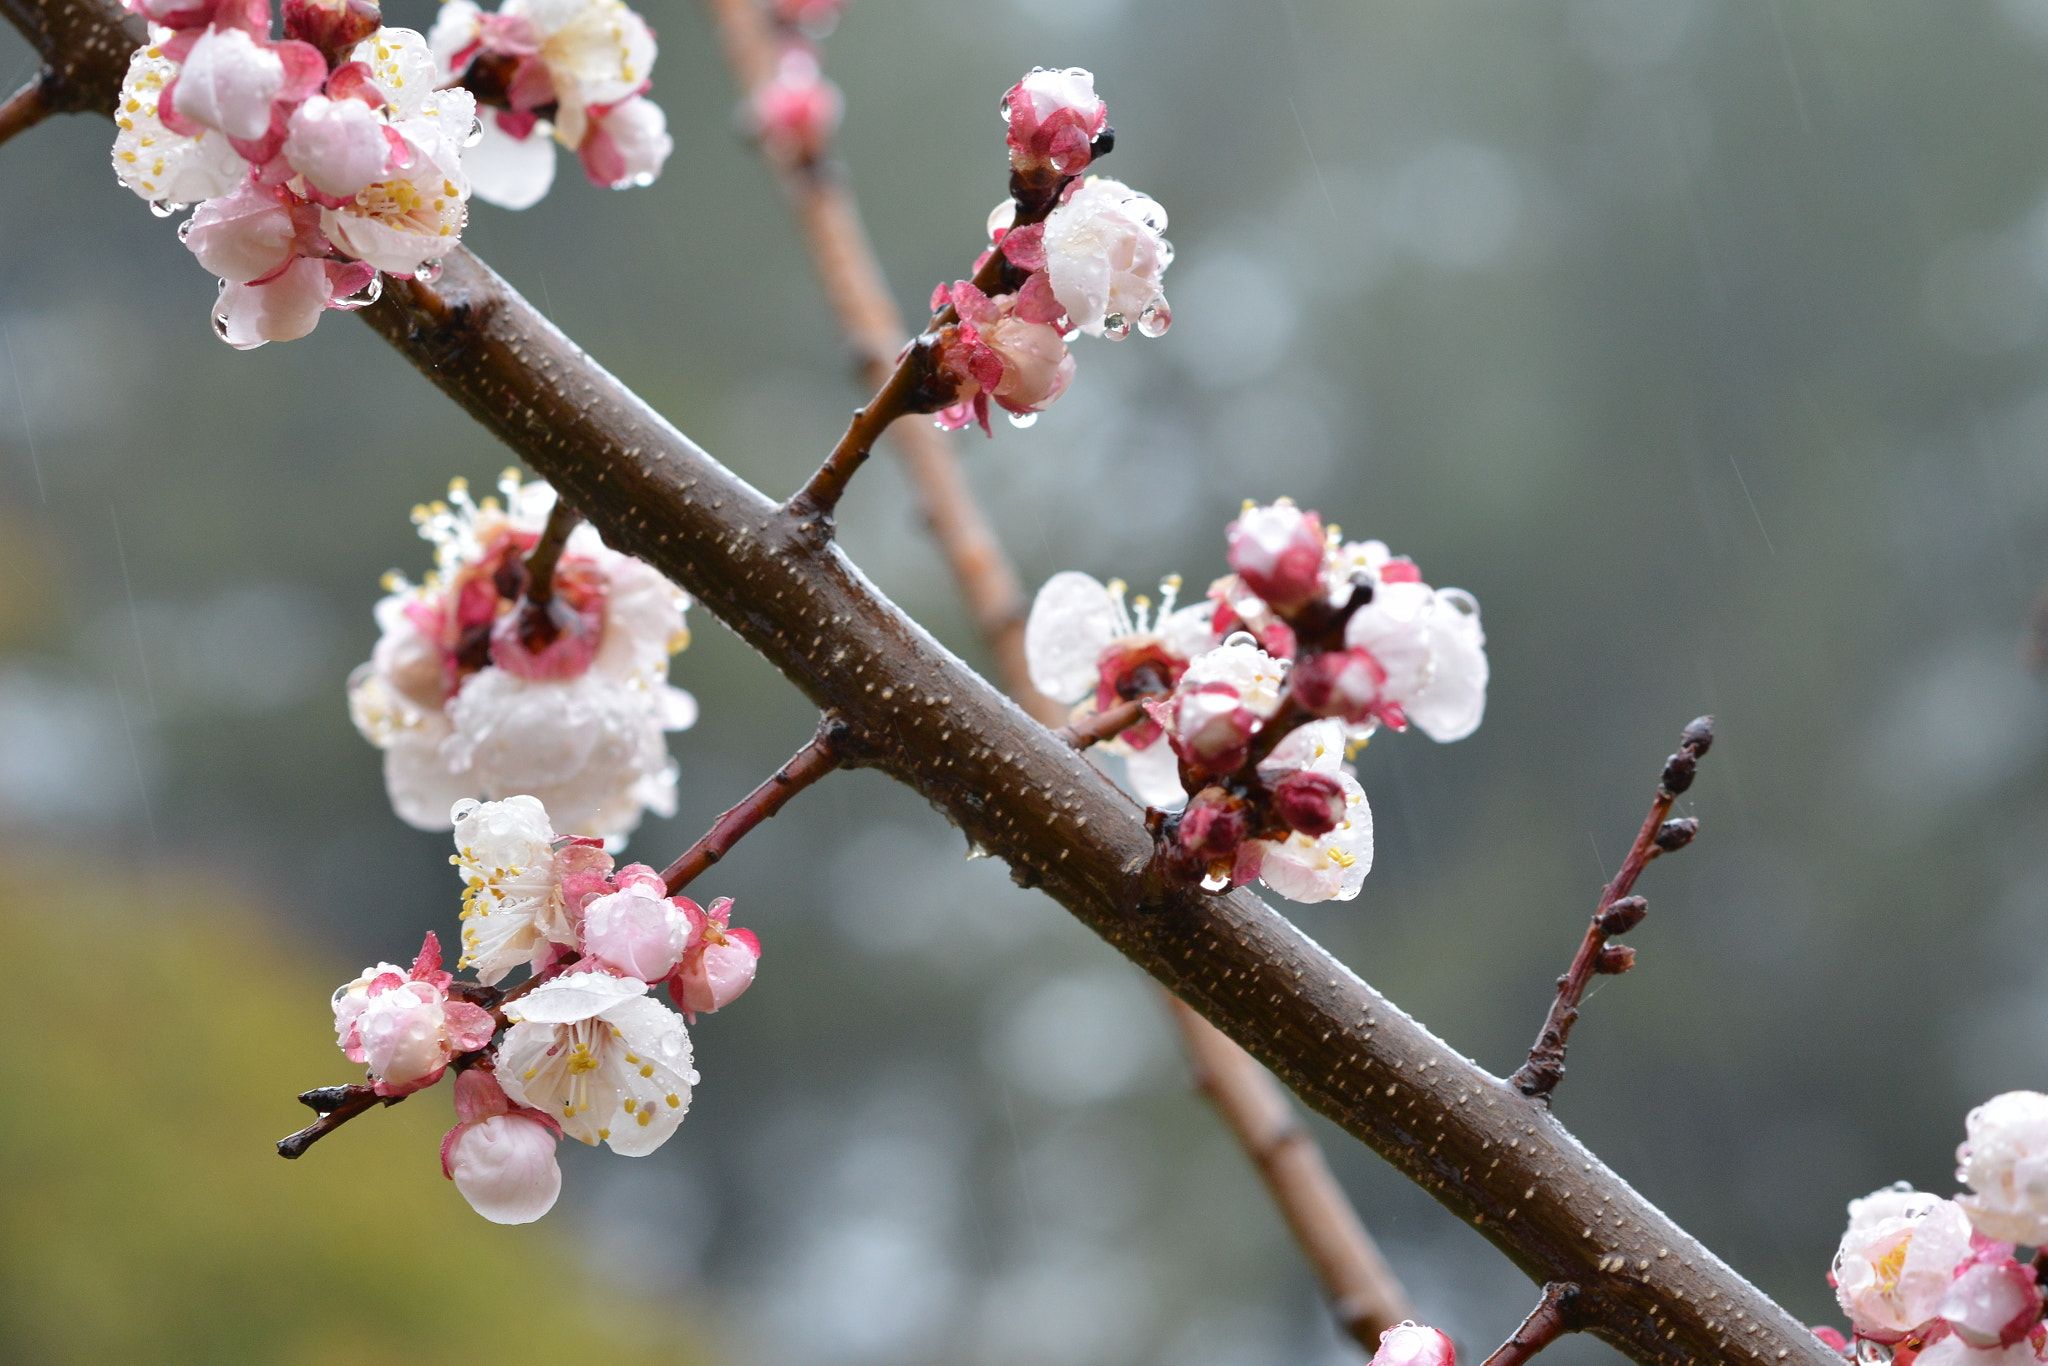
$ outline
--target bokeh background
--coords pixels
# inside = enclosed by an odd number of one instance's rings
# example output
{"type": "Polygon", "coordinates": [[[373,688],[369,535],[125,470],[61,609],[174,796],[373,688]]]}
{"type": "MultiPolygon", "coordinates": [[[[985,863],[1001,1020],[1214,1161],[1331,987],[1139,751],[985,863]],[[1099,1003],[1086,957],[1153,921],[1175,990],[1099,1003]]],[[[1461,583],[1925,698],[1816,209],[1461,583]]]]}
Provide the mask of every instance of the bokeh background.
{"type": "MultiPolygon", "coordinates": [[[[1491,1069],[1511,1069],[1684,721],[1712,710],[1722,736],[1687,804],[1702,839],[1650,873],[1639,968],[1597,991],[1557,1110],[1628,1178],[1800,1315],[1833,1319],[1824,1275],[1847,1200],[1898,1178],[1946,1192],[1966,1108],[2001,1089],[2048,1084],[2048,704],[2025,656],[2048,540],[2048,0],[1568,0],[1541,6],[1482,0],[855,0],[826,57],[851,105],[842,143],[893,283],[907,306],[965,270],[1003,176],[997,95],[1031,64],[1092,67],[1120,132],[1112,172],[1172,211],[1174,331],[1162,341],[1081,342],[1075,388],[1035,429],[964,443],[972,474],[1032,585],[1058,569],[1207,583],[1239,500],[1289,493],[1481,600],[1495,678],[1486,725],[1457,746],[1385,736],[1359,761],[1380,829],[1378,864],[1357,902],[1290,912],[1358,972],[1491,1069]]],[[[1348,1360],[1260,1190],[1188,1081],[1148,984],[1047,900],[1020,891],[907,792],[857,774],[812,791],[701,885],[735,897],[768,951],[753,993],[695,1031],[705,1081],[683,1131],[650,1159],[568,1151],[566,1195],[541,1226],[503,1231],[473,1218],[435,1169],[440,1094],[367,1118],[290,1168],[268,1146],[304,1118],[291,1093],[350,1075],[329,1041],[329,985],[456,923],[446,839],[402,827],[342,703],[383,569],[426,566],[405,514],[458,473],[486,483],[507,456],[356,322],[332,315],[309,340],[237,355],[209,334],[213,282],[108,171],[105,124],[65,119],[0,149],[0,895],[10,966],[0,1000],[0,1354],[13,1362],[443,1360],[460,1344],[532,1342],[549,1359],[1224,1365],[1348,1360]]],[[[687,0],[646,0],[664,41],[655,86],[679,145],[655,188],[613,196],[565,174],[547,203],[520,216],[477,204],[467,240],[675,422],[764,488],[792,489],[861,395],[775,187],[733,128],[731,88],[704,16],[687,0]]],[[[703,615],[676,672],[705,719],[672,743],[684,771],[681,813],[642,828],[632,851],[662,863],[808,735],[807,708],[764,664],[703,615]]],[[[1337,1169],[1426,1316],[1483,1354],[1533,1302],[1518,1273],[1359,1146],[1317,1121],[1337,1169]]],[[[842,521],[850,550],[888,592],[967,656],[981,655],[893,467],[882,462],[859,481],[842,521]]],[[[0,76],[33,69],[13,34],[0,35],[0,76]]],[[[1584,1339],[1552,1350],[1560,1364],[1615,1359],[1584,1339]]],[[[425,0],[395,0],[392,22],[431,23],[425,0]]]]}

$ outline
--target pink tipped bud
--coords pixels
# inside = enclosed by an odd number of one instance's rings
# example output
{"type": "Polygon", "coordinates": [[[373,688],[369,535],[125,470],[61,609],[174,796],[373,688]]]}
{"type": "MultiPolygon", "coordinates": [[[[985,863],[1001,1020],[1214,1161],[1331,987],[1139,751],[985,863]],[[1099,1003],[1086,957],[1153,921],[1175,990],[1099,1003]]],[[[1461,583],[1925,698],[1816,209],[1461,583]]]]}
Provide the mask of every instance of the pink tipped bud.
{"type": "Polygon", "coordinates": [[[1006,410],[1020,415],[1039,412],[1063,395],[1075,372],[1076,365],[1057,327],[1040,322],[1030,322],[1012,314],[999,319],[985,334],[986,345],[1003,361],[1002,376],[991,391],[991,397],[1006,410]]]}
{"type": "Polygon", "coordinates": [[[1329,774],[1311,770],[1299,770],[1282,778],[1273,790],[1273,803],[1276,814],[1293,830],[1311,837],[1319,837],[1330,832],[1343,822],[1347,814],[1347,794],[1339,779],[1329,774]]]}
{"type": "Polygon", "coordinates": [[[1008,140],[1013,168],[1025,172],[1050,169],[1062,175],[1076,175],[1091,163],[1094,139],[1107,128],[1107,106],[1095,95],[1093,74],[1081,68],[1061,70],[1035,69],[1005,95],[1001,108],[1009,124],[1008,140]]]}
{"type": "Polygon", "coordinates": [[[582,940],[583,954],[611,972],[645,982],[657,983],[676,969],[689,946],[692,933],[690,919],[668,898],[641,888],[594,897],[583,909],[582,940]]]}
{"type": "Polygon", "coordinates": [[[1227,529],[1229,562],[1250,589],[1283,614],[1303,607],[1320,588],[1325,551],[1325,537],[1317,515],[1285,502],[1248,508],[1227,529]]]}
{"type": "Polygon", "coordinates": [[[561,1176],[555,1153],[559,1135],[547,1124],[527,1111],[493,1115],[479,1121],[458,1125],[443,1142],[443,1167],[474,1210],[488,1221],[501,1224],[525,1224],[539,1219],[551,1209],[561,1190],[561,1176]]]}
{"type": "Polygon", "coordinates": [[[1363,649],[1326,652],[1298,662],[1292,674],[1293,695],[1300,704],[1314,715],[1338,717],[1355,726],[1376,718],[1387,674],[1374,657],[1363,649]]]}
{"type": "Polygon", "coordinates": [[[1977,1348],[2008,1347],[2023,1339],[2041,1315],[2044,1301],[2032,1268],[2008,1258],[1999,1261],[1983,1262],[1969,1267],[1953,1278],[1937,1307],[1937,1316],[1947,1321],[1961,1338],[1977,1348]]]}
{"type": "Polygon", "coordinates": [[[1205,788],[1189,801],[1178,826],[1178,837],[1182,848],[1189,856],[1205,865],[1234,858],[1250,832],[1249,810],[1243,799],[1214,786],[1205,788]]]}
{"type": "Polygon", "coordinates": [[[200,36],[188,55],[177,81],[172,102],[177,116],[220,131],[233,139],[257,139],[271,127],[273,101],[287,83],[284,62],[276,52],[240,28],[209,28],[200,36]]]}
{"type": "Polygon", "coordinates": [[[837,130],[843,113],[843,99],[837,86],[823,75],[816,56],[805,46],[792,45],[783,51],[774,76],[755,91],[751,104],[756,133],[777,158],[797,164],[810,164],[824,154],[837,130]]]}
{"type": "Polygon", "coordinates": [[[1448,1336],[1437,1330],[1409,1322],[1403,1322],[1381,1334],[1380,1345],[1368,1366],[1456,1366],[1455,1348],[1448,1336]]]}
{"type": "Polygon", "coordinates": [[[1241,705],[1235,692],[1205,690],[1185,694],[1178,699],[1174,712],[1174,744],[1177,753],[1192,767],[1206,773],[1225,773],[1239,767],[1246,757],[1249,743],[1259,724],[1257,717],[1241,705]]]}
{"type": "Polygon", "coordinates": [[[674,146],[666,127],[665,113],[658,105],[642,96],[636,95],[601,110],[594,109],[584,140],[577,149],[588,179],[600,187],[615,189],[646,186],[654,183],[674,146]]]}
{"type": "Polygon", "coordinates": [[[293,259],[296,230],[285,194],[278,188],[260,185],[252,179],[243,181],[231,194],[203,202],[194,213],[183,241],[208,272],[235,285],[273,276],[293,259]]]}
{"type": "Polygon", "coordinates": [[[690,919],[699,938],[667,981],[673,999],[693,1020],[696,1013],[711,1013],[731,1003],[747,990],[757,973],[761,949],[757,935],[743,928],[728,928],[732,902],[722,897],[701,911],[685,897],[676,900],[690,919]]]}

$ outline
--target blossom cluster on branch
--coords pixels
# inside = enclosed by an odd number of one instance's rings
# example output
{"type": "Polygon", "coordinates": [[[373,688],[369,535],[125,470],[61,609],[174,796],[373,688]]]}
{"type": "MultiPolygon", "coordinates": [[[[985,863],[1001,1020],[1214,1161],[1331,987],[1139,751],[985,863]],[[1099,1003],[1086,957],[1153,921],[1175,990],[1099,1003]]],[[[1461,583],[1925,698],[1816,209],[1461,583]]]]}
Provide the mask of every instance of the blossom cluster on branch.
{"type": "Polygon", "coordinates": [[[588,524],[577,525],[561,548],[545,605],[528,601],[528,561],[557,504],[553,489],[508,470],[498,485],[502,497],[473,501],[463,480],[451,482],[448,500],[415,509],[413,518],[435,549],[436,568],[417,585],[391,573],[375,613],[381,634],[370,659],[349,676],[349,705],[357,729],[382,751],[389,798],[400,817],[422,829],[449,829],[449,807],[461,799],[537,795],[565,832],[619,840],[637,826],[645,810],[673,814],[678,770],[667,750],[663,732],[687,729],[698,716],[694,698],[667,682],[670,656],[687,645],[687,596],[643,561],[610,550],[588,524]]]}
{"type": "Polygon", "coordinates": [[[333,1004],[337,1041],[348,1059],[366,1065],[372,1094],[389,1102],[433,1085],[454,1067],[457,1123],[442,1142],[442,1166],[477,1212],[498,1223],[527,1223],[548,1211],[561,1187],[554,1146],[561,1134],[632,1157],[654,1152],[680,1125],[698,1080],[686,1023],[729,1004],[751,985],[762,950],[754,933],[731,925],[729,898],[702,907],[684,895],[670,896],[661,874],[644,864],[617,866],[598,840],[558,836],[541,801],[524,795],[497,802],[463,801],[452,810],[457,866],[465,877],[460,967],[476,970],[476,984],[458,983],[442,966],[440,946],[431,932],[411,969],[378,963],[335,991],[333,1004]],[[521,966],[532,973],[522,985],[501,993],[496,985],[521,966]],[[651,996],[664,985],[676,1010],[651,996]]]}
{"type": "Polygon", "coordinates": [[[1968,1114],[1966,1141],[1958,1148],[1958,1179],[1971,1189],[1953,1200],[1917,1191],[1904,1181],[1849,1203],[1849,1220],[1828,1278],[1851,1325],[1848,1337],[1825,1326],[1814,1331],[1854,1362],[1900,1366],[2034,1366],[2048,1359],[2048,1331],[2039,1276],[2048,1242],[2048,1095],[2021,1090],[1997,1096],[1968,1114]]]}
{"type": "Polygon", "coordinates": [[[466,226],[472,188],[494,202],[522,208],[543,196],[553,176],[552,135],[578,151],[592,180],[613,187],[650,183],[671,148],[661,110],[643,97],[656,49],[651,29],[619,0],[507,0],[504,12],[485,16],[470,0],[449,0],[429,41],[413,30],[385,26],[373,0],[284,0],[280,36],[274,36],[271,0],[123,0],[149,24],[149,40],[132,55],[119,101],[112,161],[119,180],[166,218],[197,204],[178,235],[221,286],[213,327],[221,338],[242,349],[308,335],[327,309],[358,309],[379,297],[383,277],[432,279],[466,226]],[[476,118],[479,99],[494,107],[487,123],[476,118]]]}
{"type": "Polygon", "coordinates": [[[1126,608],[1123,586],[1068,570],[1041,587],[1026,627],[1026,650],[1035,686],[1085,717],[1136,703],[1130,723],[1109,744],[1124,755],[1136,795],[1157,808],[1185,806],[1160,824],[1167,867],[1216,887],[1259,880],[1289,899],[1308,902],[1355,897],[1373,861],[1371,810],[1345,755],[1383,725],[1399,732],[1413,725],[1438,742],[1456,741],[1475,730],[1483,715],[1488,669],[1476,600],[1461,590],[1431,588],[1413,563],[1377,541],[1346,542],[1338,528],[1284,500],[1265,506],[1248,504],[1226,533],[1231,574],[1215,581],[1201,604],[1178,607],[1179,578],[1164,581],[1157,610],[1142,596],[1126,608]]]}

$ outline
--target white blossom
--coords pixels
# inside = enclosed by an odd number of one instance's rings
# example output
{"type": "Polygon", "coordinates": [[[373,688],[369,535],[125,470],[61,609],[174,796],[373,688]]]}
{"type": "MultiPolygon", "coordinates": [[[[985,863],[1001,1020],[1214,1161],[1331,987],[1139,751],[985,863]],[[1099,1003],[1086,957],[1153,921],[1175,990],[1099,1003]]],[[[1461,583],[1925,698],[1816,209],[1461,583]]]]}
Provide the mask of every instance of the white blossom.
{"type": "Polygon", "coordinates": [[[1977,1230],[1986,1237],[2034,1246],[2048,1244],[2048,1095],[2031,1091],[2013,1091],[1998,1096],[1972,1110],[1966,1120],[1967,1140],[1958,1149],[1958,1178],[1974,1192],[1957,1200],[1977,1230]]]}
{"type": "Polygon", "coordinates": [[[1302,903],[1355,899],[1373,863],[1374,841],[1371,810],[1361,785],[1344,767],[1345,731],[1341,723],[1328,720],[1307,724],[1290,733],[1259,766],[1260,775],[1270,781],[1289,771],[1307,770],[1331,775],[1343,789],[1346,815],[1334,829],[1318,837],[1295,832],[1283,841],[1264,841],[1258,865],[1259,878],[1281,896],[1302,903]]]}
{"type": "Polygon", "coordinates": [[[643,981],[584,971],[553,979],[505,1007],[505,1015],[514,1022],[499,1048],[497,1073],[509,1098],[556,1118],[566,1134],[592,1146],[602,1140],[621,1155],[638,1156],[654,1151],[673,1133],[685,1114],[698,1075],[692,1066],[692,1048],[682,1017],[647,997],[643,981]]]}
{"type": "Polygon", "coordinates": [[[516,966],[530,963],[551,944],[574,946],[577,932],[562,895],[556,860],[556,837],[543,804],[528,794],[482,804],[471,799],[456,804],[450,814],[454,830],[455,862],[465,880],[461,967],[475,967],[482,983],[494,985],[516,966]]]}
{"type": "Polygon", "coordinates": [[[170,132],[158,117],[158,101],[163,90],[179,72],[179,65],[165,56],[160,44],[170,37],[169,30],[152,27],[150,41],[132,54],[115,113],[117,133],[113,148],[113,165],[121,182],[140,197],[156,203],[184,205],[228,194],[248,174],[248,163],[230,146],[228,135],[207,127],[194,137],[170,132]]]}
{"type": "Polygon", "coordinates": [[[1834,1260],[1832,1274],[1839,1304],[1861,1333],[1897,1337],[1933,1319],[1957,1269],[1970,1255],[1971,1225],[1960,1205],[1898,1184],[1849,1203],[1850,1221],[1834,1260]]]}
{"type": "Polygon", "coordinates": [[[1169,317],[1161,280],[1173,257],[1173,247],[1162,235],[1168,223],[1165,211],[1155,201],[1115,180],[1091,175],[1046,218],[1044,238],[1048,277],[1055,296],[1075,326],[1090,335],[1120,337],[1136,326],[1152,335],[1163,330],[1169,317]]]}
{"type": "MultiPolygon", "coordinates": [[[[1368,652],[1386,674],[1381,697],[1399,706],[1407,721],[1438,742],[1452,742],[1473,733],[1483,716],[1489,673],[1477,601],[1461,589],[1434,589],[1419,580],[1408,561],[1391,561],[1382,542],[1365,542],[1338,551],[1344,562],[1368,565],[1377,579],[1372,600],[1353,614],[1346,627],[1345,646],[1368,652]]],[[[1348,576],[1336,579],[1346,597],[1350,590],[1348,576]]]]}

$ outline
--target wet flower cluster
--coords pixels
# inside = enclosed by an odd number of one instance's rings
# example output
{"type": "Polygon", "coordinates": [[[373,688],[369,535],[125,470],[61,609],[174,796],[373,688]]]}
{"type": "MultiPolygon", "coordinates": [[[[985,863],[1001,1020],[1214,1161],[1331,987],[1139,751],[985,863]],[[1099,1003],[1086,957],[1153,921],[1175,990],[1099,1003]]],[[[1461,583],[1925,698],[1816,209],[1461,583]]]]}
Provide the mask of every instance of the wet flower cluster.
{"type": "Polygon", "coordinates": [[[440,946],[432,933],[410,969],[380,962],[337,990],[332,998],[337,1040],[348,1059],[365,1065],[375,1095],[394,1099],[434,1085],[452,1067],[457,1124],[442,1141],[442,1168],[477,1212],[497,1223],[530,1223],[551,1208],[562,1184],[554,1147],[562,1134],[631,1157],[653,1152],[679,1127],[697,1082],[687,1024],[732,1002],[752,984],[761,951],[753,932],[730,925],[731,901],[721,898],[707,907],[668,893],[661,874],[643,864],[617,866],[598,840],[558,835],[542,802],[523,794],[501,802],[459,802],[452,812],[457,865],[465,878],[460,967],[476,970],[476,983],[459,983],[442,966],[440,946]],[[509,992],[494,988],[522,965],[532,975],[509,992]],[[664,986],[675,1009],[653,997],[664,986]]]}
{"type": "Polygon", "coordinates": [[[646,563],[608,549],[589,524],[575,527],[554,569],[551,599],[543,610],[526,601],[527,563],[555,504],[553,489],[506,471],[498,497],[474,502],[463,480],[452,482],[448,501],[414,509],[421,535],[435,545],[436,568],[418,585],[392,573],[375,614],[381,633],[371,658],[349,676],[349,705],[357,729],[382,751],[389,798],[400,817],[422,829],[446,829],[454,801],[531,794],[544,801],[563,830],[582,836],[622,839],[648,811],[673,813],[678,772],[663,735],[695,723],[696,701],[667,682],[670,655],[687,645],[687,596],[646,563]]]}
{"type": "Polygon", "coordinates": [[[285,0],[281,38],[273,38],[270,0],[128,0],[150,24],[150,40],[132,56],[117,110],[113,165],[121,181],[165,217],[198,204],[179,232],[187,248],[223,283],[213,319],[217,334],[239,349],[305,336],[328,309],[360,308],[377,297],[381,276],[431,277],[466,225],[470,190],[461,151],[475,129],[475,101],[464,89],[437,89],[434,64],[418,32],[382,26],[379,10],[365,0],[285,0]]]}
{"type": "Polygon", "coordinates": [[[1413,563],[1377,541],[1346,542],[1338,528],[1285,500],[1262,506],[1249,504],[1226,531],[1231,574],[1215,581],[1201,603],[1178,607],[1179,578],[1165,581],[1157,607],[1142,596],[1127,607],[1124,587],[1069,570],[1042,586],[1026,626],[1026,653],[1035,687],[1057,701],[1075,703],[1077,720],[1136,702],[1135,718],[1108,745],[1126,756],[1132,789],[1154,807],[1185,806],[1161,825],[1164,852],[1179,870],[1214,888],[1259,880],[1289,899],[1309,902],[1356,897],[1373,859],[1371,812],[1346,755],[1383,725],[1400,732],[1412,725],[1441,743],[1469,736],[1483,717],[1488,671],[1476,600],[1461,590],[1431,588],[1413,563]]]}
{"type": "Polygon", "coordinates": [[[1000,256],[999,284],[994,293],[971,281],[957,281],[934,290],[930,307],[945,320],[933,340],[941,400],[935,405],[940,426],[954,430],[977,422],[986,432],[992,403],[1023,427],[1065,392],[1076,370],[1067,343],[1079,333],[1119,340],[1135,330],[1154,338],[1166,332],[1172,317],[1163,292],[1163,275],[1173,258],[1164,209],[1148,197],[1115,180],[1084,173],[1113,144],[1106,105],[1095,93],[1092,73],[1078,69],[1032,71],[1003,97],[1011,171],[1011,194],[990,216],[991,255],[1000,256]]]}
{"type": "Polygon", "coordinates": [[[2048,1359],[2048,1332],[2035,1252],[2048,1245],[2048,1095],[2020,1090],[1998,1096],[1968,1114],[1966,1141],[1958,1148],[1958,1178],[1970,1191],[1952,1200],[1917,1191],[1902,1182],[1849,1203],[1849,1222],[1828,1277],[1851,1328],[1847,1337],[1831,1327],[1814,1331],[1852,1361],[1877,1366],[2032,1366],[2048,1359]]]}

